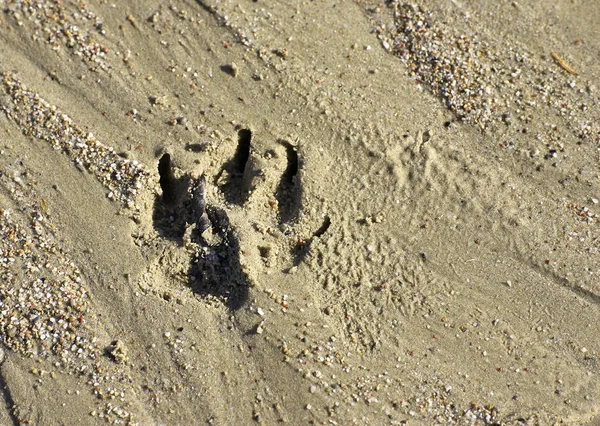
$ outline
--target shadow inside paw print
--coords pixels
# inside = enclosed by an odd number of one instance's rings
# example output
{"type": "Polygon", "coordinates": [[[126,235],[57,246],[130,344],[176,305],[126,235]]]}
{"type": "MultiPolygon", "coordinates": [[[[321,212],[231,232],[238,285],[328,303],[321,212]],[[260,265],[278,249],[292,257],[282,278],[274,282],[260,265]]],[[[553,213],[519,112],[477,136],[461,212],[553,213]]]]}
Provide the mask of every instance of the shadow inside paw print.
{"type": "Polygon", "coordinates": [[[191,288],[197,294],[222,297],[226,300],[225,305],[232,310],[238,310],[247,300],[249,287],[248,278],[242,270],[239,255],[240,251],[238,239],[231,228],[227,214],[223,209],[207,204],[205,194],[206,183],[204,176],[195,180],[186,175],[178,179],[173,174],[170,155],[164,153],[159,162],[159,182],[164,193],[155,202],[153,217],[154,226],[161,237],[175,241],[183,245],[186,240],[197,247],[196,253],[192,258],[188,271],[188,281],[191,288]]]}
{"type": "Polygon", "coordinates": [[[296,218],[300,209],[301,193],[301,188],[297,177],[299,169],[299,162],[297,150],[290,142],[283,140],[277,142],[286,149],[287,165],[275,194],[279,207],[279,215],[280,223],[286,223],[291,221],[296,218]]]}
{"type": "Polygon", "coordinates": [[[232,158],[223,165],[215,180],[217,181],[223,178],[225,182],[221,187],[222,192],[227,202],[234,204],[241,205],[246,201],[248,192],[244,190],[245,186],[244,183],[244,176],[250,156],[252,132],[247,129],[242,129],[238,131],[238,142],[236,151],[232,158]]]}

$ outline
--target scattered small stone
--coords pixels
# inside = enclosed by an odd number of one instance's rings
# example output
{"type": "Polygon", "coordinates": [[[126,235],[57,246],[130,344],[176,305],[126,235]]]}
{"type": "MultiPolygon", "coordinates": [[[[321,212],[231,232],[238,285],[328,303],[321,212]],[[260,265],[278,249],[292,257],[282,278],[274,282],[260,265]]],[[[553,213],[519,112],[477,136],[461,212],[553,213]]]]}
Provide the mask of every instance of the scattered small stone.
{"type": "Polygon", "coordinates": [[[137,28],[137,23],[135,19],[132,15],[128,15],[126,19],[134,28],[137,28]]]}
{"type": "Polygon", "coordinates": [[[157,11],[155,12],[154,12],[147,18],[148,22],[153,23],[155,23],[154,24],[158,22],[160,15],[161,14],[157,11]]]}
{"type": "Polygon", "coordinates": [[[235,62],[231,62],[233,63],[221,66],[221,70],[226,73],[231,75],[233,77],[237,77],[239,73],[239,69],[235,62]]]}
{"type": "Polygon", "coordinates": [[[74,163],[92,172],[106,188],[111,197],[129,207],[134,208],[137,196],[142,189],[147,188],[157,190],[158,184],[156,177],[145,169],[142,164],[135,160],[125,159],[118,155],[113,148],[103,144],[91,133],[86,132],[55,106],[51,105],[36,94],[28,90],[26,86],[12,73],[2,73],[2,81],[5,91],[10,97],[10,101],[5,104],[5,112],[8,118],[21,127],[23,133],[47,142],[55,149],[60,150],[69,155],[74,163]]]}
{"type": "Polygon", "coordinates": [[[56,1],[44,1],[37,0],[24,2],[4,2],[4,13],[13,17],[21,26],[26,21],[30,26],[32,40],[47,43],[56,54],[60,55],[65,48],[87,65],[93,71],[106,71],[110,69],[105,60],[109,49],[96,41],[95,32],[105,34],[103,24],[95,14],[82,2],[77,5],[77,13],[69,13],[68,7],[64,2],[56,1]]]}
{"type": "Polygon", "coordinates": [[[288,52],[286,48],[279,48],[274,50],[274,53],[278,56],[284,59],[287,58],[288,54],[288,52]]]}
{"type": "MultiPolygon", "coordinates": [[[[393,19],[393,25],[383,25],[378,15],[372,16],[376,31],[383,47],[397,56],[406,64],[408,74],[435,95],[441,98],[449,109],[462,121],[475,124],[485,130],[496,123],[513,124],[516,116],[526,122],[531,111],[540,108],[542,104],[552,109],[557,116],[569,116],[567,124],[578,138],[599,141],[600,130],[598,122],[586,112],[587,108],[581,106],[580,95],[573,80],[569,82],[566,78],[553,78],[553,64],[540,64],[534,59],[535,54],[513,40],[508,40],[497,47],[485,39],[477,29],[477,25],[472,25],[469,34],[461,34],[446,20],[425,7],[426,3],[397,1],[388,3],[393,19]],[[518,60],[518,69],[504,65],[518,60]],[[565,85],[575,90],[564,91],[565,85]]],[[[555,138],[555,132],[550,132],[548,137],[555,138]]],[[[594,93],[588,86],[588,94],[594,93]]]]}
{"type": "Polygon", "coordinates": [[[261,321],[257,326],[255,331],[257,335],[258,334],[262,334],[264,331],[264,325],[265,321],[261,321]]]}

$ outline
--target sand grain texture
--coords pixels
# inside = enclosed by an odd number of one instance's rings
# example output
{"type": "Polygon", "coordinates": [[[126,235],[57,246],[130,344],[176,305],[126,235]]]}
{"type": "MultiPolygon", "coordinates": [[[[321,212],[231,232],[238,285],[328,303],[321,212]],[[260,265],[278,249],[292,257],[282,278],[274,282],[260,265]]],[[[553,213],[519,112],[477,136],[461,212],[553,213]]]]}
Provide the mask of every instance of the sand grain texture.
{"type": "Polygon", "coordinates": [[[281,3],[177,0],[172,2],[4,2],[0,25],[0,329],[3,348],[0,376],[4,400],[0,424],[292,424],[596,424],[600,419],[599,343],[600,304],[598,146],[600,141],[598,4],[592,0],[541,2],[532,5],[508,1],[322,2],[281,3]]]}

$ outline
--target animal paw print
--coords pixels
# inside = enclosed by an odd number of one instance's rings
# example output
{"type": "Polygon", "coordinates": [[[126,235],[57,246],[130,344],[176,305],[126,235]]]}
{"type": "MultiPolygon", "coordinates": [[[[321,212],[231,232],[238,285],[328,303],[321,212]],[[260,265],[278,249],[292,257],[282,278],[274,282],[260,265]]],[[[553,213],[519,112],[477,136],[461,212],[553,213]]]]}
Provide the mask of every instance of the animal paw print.
{"type": "MultiPolygon", "coordinates": [[[[160,237],[174,241],[192,251],[188,275],[189,286],[198,294],[216,296],[224,299],[227,307],[235,311],[245,303],[252,281],[252,272],[258,268],[297,264],[309,246],[300,237],[296,227],[301,210],[302,190],[299,173],[301,165],[297,145],[281,139],[256,138],[250,130],[242,128],[237,132],[237,142],[225,143],[215,157],[229,159],[219,166],[210,166],[214,161],[200,161],[202,170],[184,171],[175,168],[170,153],[163,153],[158,165],[162,194],[155,202],[153,224],[160,237]]],[[[329,225],[329,221],[316,232],[323,234],[329,225]]],[[[197,154],[201,156],[212,155],[199,149],[197,154]]]]}

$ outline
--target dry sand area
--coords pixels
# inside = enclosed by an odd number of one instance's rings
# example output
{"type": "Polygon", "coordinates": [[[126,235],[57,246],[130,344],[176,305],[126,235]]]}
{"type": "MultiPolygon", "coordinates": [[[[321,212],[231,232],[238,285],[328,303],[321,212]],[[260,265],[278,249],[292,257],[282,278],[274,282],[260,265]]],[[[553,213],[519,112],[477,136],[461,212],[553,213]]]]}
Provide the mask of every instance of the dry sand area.
{"type": "Polygon", "coordinates": [[[600,4],[597,0],[491,0],[335,1],[197,0],[147,1],[3,0],[0,18],[0,338],[0,424],[62,425],[91,424],[186,425],[314,424],[333,425],[595,425],[600,423],[600,4]]]}

